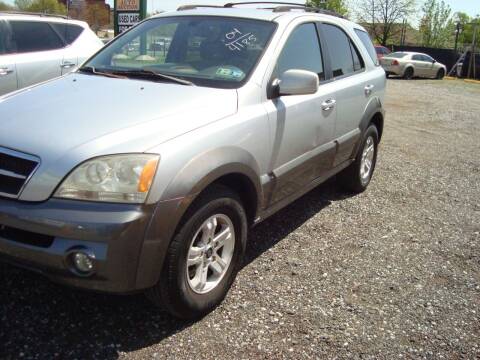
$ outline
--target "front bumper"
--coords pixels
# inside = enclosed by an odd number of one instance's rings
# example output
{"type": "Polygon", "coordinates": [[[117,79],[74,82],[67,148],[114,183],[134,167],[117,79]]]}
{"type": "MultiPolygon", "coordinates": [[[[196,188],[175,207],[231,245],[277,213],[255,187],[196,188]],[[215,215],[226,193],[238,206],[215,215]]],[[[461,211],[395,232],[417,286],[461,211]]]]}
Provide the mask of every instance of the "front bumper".
{"type": "MultiPolygon", "coordinates": [[[[137,273],[144,244],[144,239],[156,205],[135,205],[96,203],[68,200],[52,199],[42,203],[28,203],[0,198],[0,260],[41,272],[54,281],[77,287],[94,290],[118,293],[127,293],[138,289],[139,285],[137,273]],[[74,273],[68,260],[68,253],[73,249],[86,249],[95,256],[95,272],[89,277],[79,276],[74,273]]],[[[146,281],[142,281],[148,285],[154,285],[146,281]]]]}

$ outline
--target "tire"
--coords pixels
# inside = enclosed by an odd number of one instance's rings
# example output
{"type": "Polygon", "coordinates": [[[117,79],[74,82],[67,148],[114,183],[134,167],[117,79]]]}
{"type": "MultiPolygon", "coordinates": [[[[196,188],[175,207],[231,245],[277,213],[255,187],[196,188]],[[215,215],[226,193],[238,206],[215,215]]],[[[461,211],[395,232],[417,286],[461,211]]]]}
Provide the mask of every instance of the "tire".
{"type": "Polygon", "coordinates": [[[354,193],[360,193],[366,190],[372,178],[376,163],[378,148],[378,131],[375,125],[370,125],[365,132],[356,157],[353,163],[350,165],[338,175],[338,179],[343,188],[348,191],[354,193]],[[366,163],[364,159],[370,160],[370,166],[367,174],[365,177],[366,163]],[[365,151],[373,144],[372,153],[368,152],[368,157],[365,158],[365,151]]]}
{"type": "Polygon", "coordinates": [[[410,67],[409,67],[405,70],[404,75],[404,79],[409,80],[413,79],[414,75],[414,69],[410,67]]]}
{"type": "Polygon", "coordinates": [[[173,315],[180,318],[187,319],[198,318],[208,313],[221,303],[231,286],[242,263],[247,237],[247,217],[241,201],[237,194],[225,186],[213,185],[204,192],[195,201],[185,215],[168,249],[161,275],[159,282],[146,292],[147,297],[156,305],[163,307],[173,315]],[[215,248],[215,241],[220,233],[226,233],[227,227],[230,228],[230,237],[225,238],[223,247],[215,248]],[[196,264],[187,266],[187,256],[196,264]],[[212,240],[210,244],[206,246],[206,239],[212,240]],[[202,282],[202,274],[206,275],[202,282]],[[210,234],[208,229],[214,229],[210,234]],[[201,254],[198,249],[203,249],[201,254]],[[216,222],[212,222],[214,217],[216,222]]]}
{"type": "Polygon", "coordinates": [[[441,80],[444,78],[445,74],[445,70],[443,69],[439,69],[436,76],[436,79],[441,80]]]}

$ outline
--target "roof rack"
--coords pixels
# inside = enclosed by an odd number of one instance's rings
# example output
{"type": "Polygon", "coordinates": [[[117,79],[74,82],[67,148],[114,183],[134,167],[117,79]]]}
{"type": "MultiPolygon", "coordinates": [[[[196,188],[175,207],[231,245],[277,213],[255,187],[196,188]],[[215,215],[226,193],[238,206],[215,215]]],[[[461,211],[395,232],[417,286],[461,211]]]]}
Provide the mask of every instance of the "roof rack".
{"type": "Polygon", "coordinates": [[[70,19],[69,17],[65,15],[55,14],[42,13],[32,12],[12,11],[0,11],[0,15],[25,15],[30,16],[49,17],[53,17],[57,18],[70,19]]]}
{"type": "Polygon", "coordinates": [[[288,2],[266,1],[259,1],[257,2],[243,2],[227,3],[222,6],[220,5],[188,5],[180,6],[176,11],[191,10],[201,8],[232,8],[239,5],[261,5],[265,4],[272,5],[281,5],[273,7],[263,8],[261,9],[267,10],[271,10],[274,12],[286,12],[294,10],[302,10],[306,12],[311,12],[334,16],[342,18],[346,18],[345,17],[333,11],[328,10],[314,7],[311,7],[304,4],[294,3],[288,2]]]}

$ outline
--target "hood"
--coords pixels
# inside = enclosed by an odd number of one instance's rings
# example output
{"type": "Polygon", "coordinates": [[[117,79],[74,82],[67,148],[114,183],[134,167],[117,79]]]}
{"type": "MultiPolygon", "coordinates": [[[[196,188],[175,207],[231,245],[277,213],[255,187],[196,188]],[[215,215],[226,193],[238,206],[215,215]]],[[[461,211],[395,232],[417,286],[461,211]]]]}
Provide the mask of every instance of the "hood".
{"type": "Polygon", "coordinates": [[[100,76],[74,73],[0,98],[0,146],[39,157],[42,163],[21,195],[20,200],[41,201],[47,199],[61,180],[78,164],[93,157],[117,153],[142,152],[182,134],[233,114],[237,111],[237,94],[235,90],[230,90],[181,85],[173,83],[111,78],[100,76]]]}

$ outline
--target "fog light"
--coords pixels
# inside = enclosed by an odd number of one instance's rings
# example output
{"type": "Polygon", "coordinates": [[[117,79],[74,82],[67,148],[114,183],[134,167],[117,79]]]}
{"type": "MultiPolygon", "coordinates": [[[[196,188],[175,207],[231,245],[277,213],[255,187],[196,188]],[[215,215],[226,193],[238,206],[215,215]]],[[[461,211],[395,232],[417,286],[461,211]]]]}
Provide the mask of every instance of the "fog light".
{"type": "Polygon", "coordinates": [[[88,254],[81,252],[74,252],[72,255],[72,260],[74,268],[79,272],[83,274],[89,274],[93,272],[94,265],[93,258],[93,257],[88,255],[88,254]]]}

